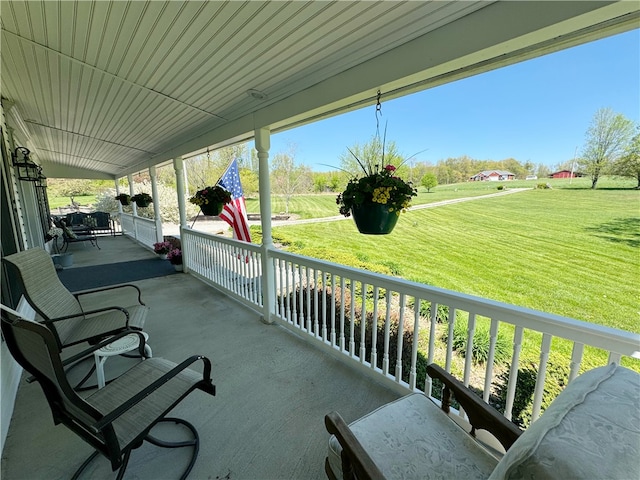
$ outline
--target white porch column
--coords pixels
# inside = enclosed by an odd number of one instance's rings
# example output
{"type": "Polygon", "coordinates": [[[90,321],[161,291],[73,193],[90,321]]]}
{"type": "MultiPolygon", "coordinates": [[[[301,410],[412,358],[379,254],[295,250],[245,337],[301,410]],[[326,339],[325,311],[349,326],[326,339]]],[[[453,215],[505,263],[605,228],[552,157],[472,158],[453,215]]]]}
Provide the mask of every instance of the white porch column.
{"type": "MultiPolygon", "coordinates": [[[[129,185],[129,194],[132,198],[135,194],[134,187],[133,176],[132,174],[128,174],[127,177],[129,185]]],[[[137,205],[135,202],[131,202],[133,216],[136,217],[137,215],[137,205]]]]}
{"type": "MultiPolygon", "coordinates": [[[[119,178],[117,178],[114,180],[115,184],[116,196],[120,196],[119,178]]],[[[118,213],[121,215],[123,212],[122,203],[119,201],[117,201],[118,209],[118,213]]]]}
{"type": "Polygon", "coordinates": [[[149,169],[149,174],[151,178],[152,195],[154,204],[154,218],[156,226],[156,242],[162,242],[163,238],[162,223],[160,211],[160,200],[157,187],[157,170],[155,166],[151,166],[149,169]]]}
{"type": "Polygon", "coordinates": [[[273,244],[271,226],[271,212],[269,166],[270,132],[270,128],[261,128],[255,130],[255,145],[259,161],[259,186],[260,208],[262,232],[262,280],[263,302],[263,320],[267,323],[273,323],[272,316],[275,312],[275,285],[270,281],[274,275],[274,270],[272,260],[268,252],[273,248],[273,244]]]}
{"type": "Polygon", "coordinates": [[[182,228],[187,226],[186,212],[185,195],[184,168],[183,158],[179,157],[173,160],[174,169],[176,177],[176,186],[178,198],[179,213],[180,219],[180,227],[182,228]]]}

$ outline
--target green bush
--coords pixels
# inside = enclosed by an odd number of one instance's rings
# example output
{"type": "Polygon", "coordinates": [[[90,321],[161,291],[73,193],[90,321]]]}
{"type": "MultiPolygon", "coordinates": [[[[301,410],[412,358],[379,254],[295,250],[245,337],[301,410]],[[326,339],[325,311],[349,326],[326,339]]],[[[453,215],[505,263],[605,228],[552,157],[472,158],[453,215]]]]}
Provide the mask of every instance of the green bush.
{"type": "MultiPolygon", "coordinates": [[[[477,323],[473,339],[472,358],[475,363],[483,364],[487,361],[489,353],[490,341],[490,323],[477,323]]],[[[511,352],[511,342],[504,333],[499,330],[496,342],[494,354],[494,364],[503,364],[509,359],[511,352]]],[[[464,357],[466,355],[468,331],[467,324],[462,322],[455,322],[452,345],[454,350],[464,357]]],[[[445,343],[448,339],[448,333],[446,330],[442,338],[445,343]]]]}
{"type": "Polygon", "coordinates": [[[503,190],[505,189],[504,185],[499,185],[497,188],[497,190],[503,190]]]}
{"type": "MultiPolygon", "coordinates": [[[[537,373],[537,369],[530,366],[518,370],[515,395],[512,411],[512,422],[522,428],[527,428],[531,422],[532,404],[535,387],[537,373]]],[[[509,378],[510,366],[506,371],[498,376],[498,381],[494,383],[496,393],[494,402],[491,402],[494,407],[504,415],[507,395],[507,389],[509,378]]]]}
{"type": "MultiPolygon", "coordinates": [[[[539,369],[537,364],[532,363],[518,370],[518,376],[516,384],[516,393],[512,410],[512,421],[522,428],[528,428],[531,423],[533,398],[537,374],[539,369]]],[[[541,404],[541,412],[545,411],[551,403],[562,391],[567,386],[569,375],[569,368],[566,364],[566,360],[560,355],[552,353],[547,363],[545,382],[541,404]]],[[[496,393],[494,402],[490,402],[495,408],[504,413],[505,408],[509,375],[509,368],[504,373],[498,376],[498,382],[494,383],[496,393]]]]}
{"type": "MultiPolygon", "coordinates": [[[[436,321],[438,323],[447,323],[449,314],[449,307],[446,305],[442,305],[438,304],[437,308],[436,321]]],[[[425,318],[431,318],[431,312],[432,302],[421,302],[420,311],[420,315],[425,318]]]]}

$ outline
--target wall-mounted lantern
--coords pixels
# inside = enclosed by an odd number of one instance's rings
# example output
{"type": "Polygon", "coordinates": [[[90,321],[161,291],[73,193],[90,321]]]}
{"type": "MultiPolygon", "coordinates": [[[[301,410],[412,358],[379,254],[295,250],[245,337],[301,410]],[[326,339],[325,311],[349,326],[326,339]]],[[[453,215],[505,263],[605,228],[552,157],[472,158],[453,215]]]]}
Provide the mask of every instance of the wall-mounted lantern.
{"type": "Polygon", "coordinates": [[[18,180],[36,182],[40,181],[41,169],[38,165],[29,159],[30,151],[25,147],[17,147],[12,155],[12,160],[13,166],[17,167],[18,171],[18,180]]]}

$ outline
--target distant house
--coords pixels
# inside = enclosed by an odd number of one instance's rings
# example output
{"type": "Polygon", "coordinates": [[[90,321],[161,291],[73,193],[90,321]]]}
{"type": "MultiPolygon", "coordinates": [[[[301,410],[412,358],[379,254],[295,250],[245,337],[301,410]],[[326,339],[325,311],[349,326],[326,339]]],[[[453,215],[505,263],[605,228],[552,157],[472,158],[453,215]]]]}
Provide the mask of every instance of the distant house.
{"type": "Polygon", "coordinates": [[[497,170],[487,170],[478,173],[470,178],[470,181],[496,181],[515,180],[515,174],[507,171],[497,170]]]}
{"type": "Polygon", "coordinates": [[[585,175],[584,174],[577,172],[572,172],[569,170],[560,170],[549,175],[549,178],[575,178],[582,177],[585,175]]]}

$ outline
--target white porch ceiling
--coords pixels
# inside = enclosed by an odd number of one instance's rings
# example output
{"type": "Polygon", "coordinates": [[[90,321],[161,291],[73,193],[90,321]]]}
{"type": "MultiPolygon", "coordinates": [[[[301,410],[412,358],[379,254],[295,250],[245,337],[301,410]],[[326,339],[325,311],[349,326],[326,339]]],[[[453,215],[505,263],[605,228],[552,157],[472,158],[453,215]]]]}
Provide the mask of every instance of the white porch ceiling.
{"type": "Polygon", "coordinates": [[[217,147],[251,138],[257,126],[281,130],[372,103],[379,87],[385,100],[639,26],[639,2],[557,2],[417,1],[412,2],[238,1],[29,1],[1,1],[2,51],[1,81],[4,112],[19,145],[27,146],[48,177],[111,178],[124,175],[212,146],[217,147]],[[257,100],[246,93],[252,88],[265,93],[267,98],[257,100]]]}

